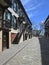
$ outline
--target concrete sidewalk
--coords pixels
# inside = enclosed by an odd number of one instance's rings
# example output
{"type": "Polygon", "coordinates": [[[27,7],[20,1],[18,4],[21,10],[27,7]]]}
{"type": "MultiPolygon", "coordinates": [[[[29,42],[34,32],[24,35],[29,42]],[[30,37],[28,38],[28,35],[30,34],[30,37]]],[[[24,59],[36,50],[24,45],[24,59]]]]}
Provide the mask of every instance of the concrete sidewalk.
{"type": "Polygon", "coordinates": [[[6,63],[3,65],[49,65],[49,39],[42,38],[34,37],[30,40],[28,40],[24,43],[26,44],[27,42],[27,45],[17,54],[11,59],[6,63]]]}
{"type": "Polygon", "coordinates": [[[28,45],[28,43],[24,43],[27,41],[24,42],[19,44],[13,44],[11,48],[9,49],[7,49],[0,54],[0,65],[3,65],[7,62],[14,56],[19,52],[26,46],[28,45]]]}

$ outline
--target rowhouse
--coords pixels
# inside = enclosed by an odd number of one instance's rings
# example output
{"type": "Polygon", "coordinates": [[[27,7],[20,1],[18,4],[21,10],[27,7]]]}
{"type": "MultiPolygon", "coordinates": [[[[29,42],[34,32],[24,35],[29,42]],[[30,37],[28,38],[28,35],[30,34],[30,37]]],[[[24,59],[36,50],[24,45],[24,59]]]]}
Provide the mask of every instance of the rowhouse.
{"type": "Polygon", "coordinates": [[[48,39],[49,37],[49,16],[48,16],[45,21],[44,23],[45,29],[45,35],[48,39]]]}
{"type": "Polygon", "coordinates": [[[11,4],[10,0],[6,1],[8,0],[0,0],[0,51],[4,50],[5,48],[9,48],[10,46],[9,42],[10,44],[10,26],[9,22],[4,19],[4,13],[6,9],[10,6],[11,6],[11,4]],[[3,3],[4,3],[4,4],[3,5],[3,3]],[[8,24],[8,25],[7,26],[7,24],[8,24]]]}
{"type": "Polygon", "coordinates": [[[4,50],[4,49],[9,48],[11,47],[11,44],[17,44],[23,42],[24,40],[26,40],[32,37],[32,24],[29,19],[27,15],[25,10],[20,0],[10,0],[10,1],[8,0],[8,3],[7,3],[7,0],[5,0],[6,2],[4,2],[4,0],[1,0],[0,6],[2,5],[2,7],[0,7],[0,51],[4,50]],[[5,4],[4,6],[3,3],[5,4]],[[2,2],[3,1],[3,2],[2,2]],[[2,3],[2,4],[1,3],[2,3]],[[2,14],[1,14],[2,13],[2,14]]]}

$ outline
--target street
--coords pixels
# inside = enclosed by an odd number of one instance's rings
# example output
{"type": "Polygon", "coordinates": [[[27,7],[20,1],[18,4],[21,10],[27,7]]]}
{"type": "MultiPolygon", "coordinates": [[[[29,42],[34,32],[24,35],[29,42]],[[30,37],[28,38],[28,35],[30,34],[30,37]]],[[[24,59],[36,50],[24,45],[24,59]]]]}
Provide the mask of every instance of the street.
{"type": "Polygon", "coordinates": [[[7,62],[5,65],[49,65],[49,56],[48,56],[49,55],[49,51],[48,50],[49,50],[49,46],[48,46],[49,44],[48,45],[45,45],[48,42],[49,43],[48,41],[48,39],[46,40],[46,39],[41,39],[36,37],[32,38],[31,40],[25,42],[29,44],[13,57],[13,58],[11,58],[12,59],[7,62]],[[44,46],[44,47],[41,47],[41,46],[44,46]],[[43,41],[41,42],[41,40],[43,41]],[[40,42],[41,42],[41,45],[40,42]],[[45,46],[44,45],[45,45],[45,46]]]}
{"type": "Polygon", "coordinates": [[[40,0],[42,1],[38,0],[0,0],[0,65],[49,65],[49,0],[40,0]]]}

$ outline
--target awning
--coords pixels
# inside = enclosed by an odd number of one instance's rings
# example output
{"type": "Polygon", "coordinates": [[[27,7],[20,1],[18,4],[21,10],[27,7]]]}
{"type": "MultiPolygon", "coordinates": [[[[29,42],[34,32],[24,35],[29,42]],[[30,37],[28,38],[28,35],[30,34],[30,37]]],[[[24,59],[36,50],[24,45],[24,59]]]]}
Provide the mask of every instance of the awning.
{"type": "Polygon", "coordinates": [[[16,17],[19,17],[17,13],[15,13],[13,9],[9,7],[8,9],[11,13],[13,15],[16,17]]]}

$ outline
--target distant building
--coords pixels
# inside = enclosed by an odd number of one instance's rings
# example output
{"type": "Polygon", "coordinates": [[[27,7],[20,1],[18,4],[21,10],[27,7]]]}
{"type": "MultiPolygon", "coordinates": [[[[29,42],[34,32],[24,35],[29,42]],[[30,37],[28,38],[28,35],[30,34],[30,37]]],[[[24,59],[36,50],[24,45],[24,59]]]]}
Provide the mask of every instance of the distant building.
{"type": "Polygon", "coordinates": [[[32,24],[28,17],[24,8],[20,0],[7,0],[3,1],[5,0],[0,0],[0,51],[4,50],[4,49],[12,47],[11,46],[11,44],[17,44],[23,42],[23,41],[28,39],[32,37],[32,24]]]}
{"type": "Polygon", "coordinates": [[[45,35],[48,39],[49,35],[49,16],[48,16],[45,21],[44,23],[45,29],[45,35]]]}
{"type": "Polygon", "coordinates": [[[40,30],[32,30],[32,35],[34,36],[38,36],[36,37],[40,36],[40,30]]]}

